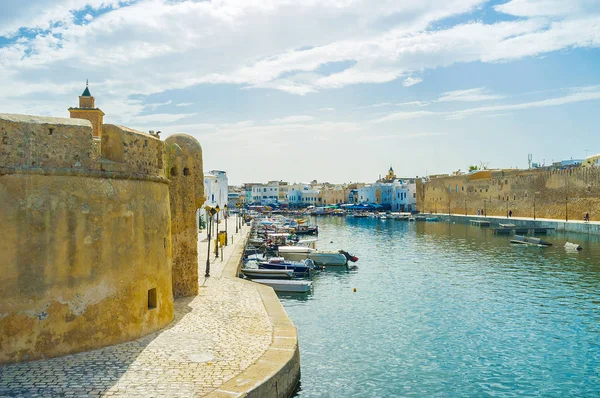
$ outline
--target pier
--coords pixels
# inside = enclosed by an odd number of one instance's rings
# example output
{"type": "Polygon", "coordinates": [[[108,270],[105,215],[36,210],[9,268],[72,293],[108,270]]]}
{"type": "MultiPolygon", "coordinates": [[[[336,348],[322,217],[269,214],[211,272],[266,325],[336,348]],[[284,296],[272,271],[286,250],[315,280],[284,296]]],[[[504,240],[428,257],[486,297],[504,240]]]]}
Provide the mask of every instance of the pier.
{"type": "Polygon", "coordinates": [[[505,226],[498,228],[493,228],[494,233],[502,234],[505,231],[497,231],[501,229],[508,232],[513,231],[517,233],[524,233],[528,232],[535,233],[545,233],[550,230],[581,233],[587,234],[600,235],[600,222],[595,221],[571,220],[567,221],[554,219],[540,218],[535,219],[526,217],[511,217],[487,216],[464,214],[433,214],[428,213],[420,215],[425,217],[436,216],[443,220],[448,220],[452,222],[469,223],[475,225],[481,225],[486,222],[491,225],[505,226]]]}

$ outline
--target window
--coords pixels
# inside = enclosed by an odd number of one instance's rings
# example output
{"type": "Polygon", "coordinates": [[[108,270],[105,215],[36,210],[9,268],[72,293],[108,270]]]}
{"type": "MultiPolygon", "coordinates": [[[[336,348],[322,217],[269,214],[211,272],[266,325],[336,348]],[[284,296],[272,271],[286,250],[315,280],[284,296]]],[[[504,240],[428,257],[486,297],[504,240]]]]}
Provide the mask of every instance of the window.
{"type": "Polygon", "coordinates": [[[156,288],[153,288],[148,290],[148,299],[147,304],[148,310],[151,310],[156,308],[157,306],[157,299],[156,288]]]}
{"type": "Polygon", "coordinates": [[[189,168],[188,169],[187,167],[183,169],[183,173],[185,176],[189,176],[190,175],[189,168]]]}
{"type": "Polygon", "coordinates": [[[171,176],[176,176],[178,175],[178,171],[176,167],[172,167],[170,171],[171,176]]]}

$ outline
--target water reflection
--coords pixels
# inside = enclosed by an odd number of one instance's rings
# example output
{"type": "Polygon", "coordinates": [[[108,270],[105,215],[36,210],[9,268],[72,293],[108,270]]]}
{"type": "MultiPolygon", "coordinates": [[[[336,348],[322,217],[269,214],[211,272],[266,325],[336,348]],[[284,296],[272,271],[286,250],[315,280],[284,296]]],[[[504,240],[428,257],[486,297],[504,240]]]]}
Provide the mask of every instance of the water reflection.
{"type": "Polygon", "coordinates": [[[282,301],[299,330],[302,360],[302,388],[298,396],[417,396],[448,395],[475,396],[488,395],[553,396],[564,395],[597,396],[600,392],[600,382],[597,371],[600,367],[600,265],[600,239],[579,234],[554,233],[546,237],[555,246],[544,248],[510,245],[508,236],[495,236],[490,229],[445,222],[409,223],[395,220],[319,218],[319,249],[346,249],[360,258],[357,272],[322,272],[315,281],[312,295],[305,300],[282,297],[282,301]],[[583,252],[569,252],[563,246],[566,240],[584,245],[583,252]]]}

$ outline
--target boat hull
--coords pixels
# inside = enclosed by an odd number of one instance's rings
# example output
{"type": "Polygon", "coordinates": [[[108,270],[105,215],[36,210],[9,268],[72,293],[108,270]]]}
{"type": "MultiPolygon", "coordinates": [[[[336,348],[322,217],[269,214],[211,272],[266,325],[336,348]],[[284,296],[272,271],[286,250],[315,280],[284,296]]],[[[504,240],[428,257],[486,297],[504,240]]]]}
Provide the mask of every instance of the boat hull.
{"type": "Polygon", "coordinates": [[[316,252],[309,253],[305,252],[305,253],[300,252],[296,253],[279,253],[285,259],[291,261],[303,261],[306,259],[311,259],[314,263],[318,265],[329,266],[347,266],[347,258],[343,254],[335,253],[314,253],[316,252]]]}
{"type": "Polygon", "coordinates": [[[260,269],[242,269],[241,272],[247,277],[251,279],[291,279],[294,275],[294,270],[282,270],[260,269]]]}
{"type": "Polygon", "coordinates": [[[312,285],[311,281],[286,280],[264,279],[258,279],[253,281],[258,283],[272,287],[276,292],[293,292],[302,293],[310,291],[312,285]]]}

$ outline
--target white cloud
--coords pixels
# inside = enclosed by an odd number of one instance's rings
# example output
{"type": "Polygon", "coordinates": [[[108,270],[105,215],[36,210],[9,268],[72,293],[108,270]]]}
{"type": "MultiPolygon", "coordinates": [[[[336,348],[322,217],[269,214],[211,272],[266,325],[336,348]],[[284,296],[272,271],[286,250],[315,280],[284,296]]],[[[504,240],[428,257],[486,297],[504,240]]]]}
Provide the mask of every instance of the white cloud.
{"type": "Polygon", "coordinates": [[[142,0],[138,2],[111,0],[4,0],[0,6],[0,35],[13,35],[22,28],[32,29],[35,35],[28,35],[0,48],[0,105],[8,112],[39,110],[53,114],[66,114],[65,106],[72,105],[73,94],[82,89],[85,78],[90,77],[98,104],[124,124],[145,110],[143,100],[131,98],[201,85],[235,84],[245,88],[268,88],[298,95],[306,95],[354,84],[387,82],[400,79],[407,85],[416,84],[422,71],[463,62],[503,62],[569,48],[600,46],[600,10],[597,1],[570,0],[568,10],[557,0],[513,0],[495,7],[496,11],[521,17],[514,20],[490,24],[473,22],[433,30],[434,23],[455,15],[468,14],[487,0],[380,0],[376,5],[370,0],[305,0],[220,1],[142,0]],[[86,6],[101,13],[84,25],[74,24],[75,16],[87,11],[86,6]],[[334,63],[348,64],[347,68],[330,74],[322,73],[320,68],[334,63]]]}
{"type": "Polygon", "coordinates": [[[423,80],[423,79],[419,77],[414,77],[410,76],[403,80],[403,86],[408,87],[415,85],[422,82],[423,80]]]}
{"type": "Polygon", "coordinates": [[[443,93],[438,100],[440,102],[449,102],[453,101],[466,102],[472,102],[479,101],[501,99],[505,96],[490,94],[484,87],[470,89],[451,91],[443,93]]]}
{"type": "Polygon", "coordinates": [[[194,116],[197,114],[154,114],[133,116],[129,118],[130,123],[137,125],[143,125],[164,123],[167,124],[175,122],[185,118],[194,116]]]}
{"type": "Polygon", "coordinates": [[[428,111],[414,111],[412,112],[398,112],[392,113],[384,117],[378,118],[371,121],[373,123],[381,123],[393,121],[407,120],[425,117],[428,116],[436,115],[439,113],[428,111]]]}
{"type": "Polygon", "coordinates": [[[411,101],[409,102],[397,103],[394,105],[399,106],[415,106],[422,107],[427,106],[431,103],[430,102],[424,101],[411,101]]]}
{"type": "Polygon", "coordinates": [[[168,101],[160,103],[148,103],[144,105],[144,106],[150,110],[155,110],[160,107],[164,106],[169,105],[172,103],[172,100],[168,100],[168,101]]]}
{"type": "Polygon", "coordinates": [[[525,17],[554,16],[559,16],[573,14],[581,14],[587,12],[598,12],[598,0],[581,0],[577,1],[561,0],[512,0],[506,3],[494,6],[495,11],[516,16],[525,17]]]}
{"type": "Polygon", "coordinates": [[[388,106],[390,106],[394,104],[390,102],[381,102],[383,103],[379,103],[363,106],[357,107],[354,109],[361,109],[376,108],[388,106]]]}
{"type": "Polygon", "coordinates": [[[281,118],[273,119],[270,122],[274,124],[290,124],[301,123],[310,121],[314,121],[314,117],[307,115],[293,115],[285,117],[281,118]]]}
{"type": "Polygon", "coordinates": [[[442,116],[450,120],[462,119],[471,116],[483,114],[490,114],[499,115],[521,110],[559,106],[579,102],[600,100],[600,86],[587,86],[569,89],[567,94],[562,96],[535,101],[520,103],[490,106],[477,107],[454,111],[424,111],[402,112],[395,112],[382,117],[371,120],[371,123],[381,123],[408,120],[427,117],[437,117],[442,116]]]}
{"type": "Polygon", "coordinates": [[[334,111],[336,109],[331,107],[330,107],[327,107],[323,108],[317,109],[317,111],[322,112],[334,111]]]}
{"type": "Polygon", "coordinates": [[[184,103],[179,103],[174,106],[181,107],[186,107],[194,105],[195,104],[191,102],[188,102],[184,103]]]}
{"type": "Polygon", "coordinates": [[[557,106],[586,101],[600,100],[600,87],[596,86],[579,88],[564,96],[529,102],[513,104],[492,106],[480,107],[472,108],[448,113],[447,119],[460,119],[468,116],[492,112],[497,113],[502,112],[522,110],[537,108],[541,108],[557,106]]]}

